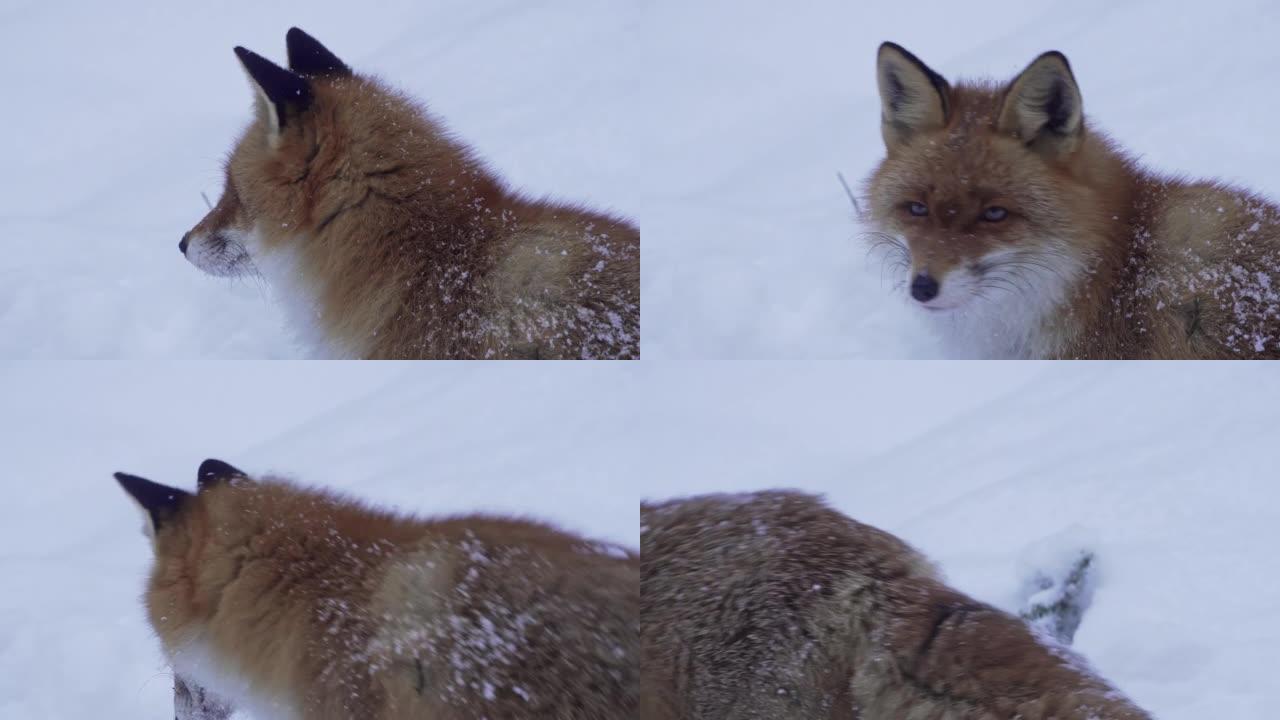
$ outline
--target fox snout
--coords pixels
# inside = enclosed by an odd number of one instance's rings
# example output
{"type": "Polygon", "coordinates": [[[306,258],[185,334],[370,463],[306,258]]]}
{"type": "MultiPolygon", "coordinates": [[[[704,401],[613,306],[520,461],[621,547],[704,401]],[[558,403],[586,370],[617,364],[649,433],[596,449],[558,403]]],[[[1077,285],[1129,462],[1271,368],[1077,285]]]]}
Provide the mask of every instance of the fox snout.
{"type": "Polygon", "coordinates": [[[913,262],[908,277],[908,291],[911,298],[921,306],[931,310],[955,309],[969,302],[972,294],[976,268],[972,262],[964,258],[940,256],[935,252],[913,248],[911,252],[913,262]]]}
{"type": "Polygon", "coordinates": [[[940,287],[938,281],[930,274],[926,271],[915,275],[912,281],[910,289],[911,294],[914,299],[920,302],[927,302],[932,300],[939,295],[940,287]]]}
{"type": "Polygon", "coordinates": [[[232,277],[251,273],[253,266],[250,260],[248,249],[254,226],[228,177],[227,185],[220,200],[198,223],[182,236],[178,245],[181,254],[196,267],[209,274],[217,276],[232,277]]]}
{"type": "Polygon", "coordinates": [[[235,277],[253,273],[253,266],[247,247],[248,234],[234,229],[225,229],[209,232],[201,232],[193,230],[185,234],[179,242],[179,250],[187,260],[201,270],[211,275],[225,277],[235,277]]]}

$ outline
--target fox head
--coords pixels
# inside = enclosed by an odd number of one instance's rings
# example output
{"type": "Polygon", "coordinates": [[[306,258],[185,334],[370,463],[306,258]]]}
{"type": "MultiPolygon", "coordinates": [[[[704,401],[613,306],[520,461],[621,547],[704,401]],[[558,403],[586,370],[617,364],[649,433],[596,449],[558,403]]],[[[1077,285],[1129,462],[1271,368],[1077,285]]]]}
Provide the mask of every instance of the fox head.
{"type": "Polygon", "coordinates": [[[187,259],[205,272],[220,276],[238,276],[255,272],[253,251],[262,249],[261,224],[284,230],[302,226],[312,208],[299,204],[305,199],[292,188],[304,179],[323,136],[321,118],[340,86],[354,83],[352,71],[325,47],[296,27],[286,33],[290,69],[283,68],[240,46],[234,50],[252,85],[256,99],[254,119],[239,138],[225,165],[223,194],[218,202],[194,228],[183,236],[178,247],[187,259]]]}
{"type": "Polygon", "coordinates": [[[164,485],[127,473],[115,473],[115,478],[141,512],[144,533],[151,541],[154,557],[147,602],[151,622],[166,641],[176,641],[174,636],[165,632],[180,633],[184,622],[199,615],[200,596],[197,586],[234,572],[230,558],[220,564],[198,560],[200,548],[215,531],[219,533],[232,532],[246,502],[245,489],[257,485],[245,473],[222,461],[210,459],[202,463],[197,472],[197,492],[193,492],[164,485]]]}
{"type": "Polygon", "coordinates": [[[1097,231],[1096,167],[1106,140],[1087,135],[1080,90],[1065,56],[1055,51],[1042,54],[1008,84],[966,83],[953,86],[907,50],[887,42],[878,51],[877,75],[881,104],[881,132],[888,154],[868,181],[869,215],[879,244],[899,252],[911,298],[922,308],[942,314],[979,309],[981,303],[1009,303],[1002,311],[1032,315],[1065,300],[1090,251],[1090,233],[1097,231]]]}
{"type": "MultiPolygon", "coordinates": [[[[342,267],[359,250],[364,263],[383,264],[368,254],[381,251],[355,239],[384,236],[387,223],[405,223],[396,210],[427,185],[464,187],[466,179],[418,177],[419,168],[409,158],[427,158],[442,154],[442,146],[452,142],[416,104],[371,78],[355,74],[343,61],[305,32],[294,27],[287,32],[288,69],[239,46],[234,52],[246,73],[256,99],[253,119],[237,140],[225,164],[224,187],[220,201],[180,240],[179,249],[189,261],[212,276],[264,274],[271,280],[271,259],[285,249],[299,250],[296,243],[306,242],[315,266],[342,267]],[[364,212],[348,212],[364,206],[364,212]]],[[[471,171],[470,167],[455,167],[458,175],[471,171]]]]}

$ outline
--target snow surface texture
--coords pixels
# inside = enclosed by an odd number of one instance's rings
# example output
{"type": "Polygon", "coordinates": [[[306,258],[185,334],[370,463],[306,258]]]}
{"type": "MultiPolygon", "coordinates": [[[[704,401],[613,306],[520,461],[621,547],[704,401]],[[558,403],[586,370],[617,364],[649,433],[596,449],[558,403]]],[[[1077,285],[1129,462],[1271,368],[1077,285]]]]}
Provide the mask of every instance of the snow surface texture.
{"type": "Polygon", "coordinates": [[[564,365],[251,363],[172,365],[0,366],[0,436],[5,437],[6,493],[0,516],[0,718],[46,719],[163,717],[172,703],[171,681],[138,602],[150,558],[134,509],[109,475],[119,469],[190,487],[199,461],[216,456],[255,472],[275,470],[407,510],[442,512],[482,509],[524,512],[603,539],[638,546],[638,500],[791,486],[821,492],[848,515],[895,533],[934,559],[957,588],[1015,613],[1025,605],[1030,565],[1054,566],[1072,547],[1095,551],[1093,598],[1073,643],[1104,675],[1162,720],[1268,720],[1280,701],[1273,673],[1280,640],[1280,581],[1273,570],[1280,533],[1280,445],[1280,376],[1265,364],[870,363],[862,364],[618,364],[564,365]]]}
{"type": "Polygon", "coordinates": [[[389,0],[364,9],[331,0],[206,3],[5,0],[0,5],[0,62],[23,71],[6,81],[0,148],[8,169],[0,184],[0,357],[92,358],[299,358],[304,352],[282,328],[285,313],[261,283],[206,276],[181,257],[177,242],[207,211],[202,192],[214,203],[222,191],[222,162],[238,132],[251,120],[252,90],[231,48],[241,44],[277,62],[285,62],[285,31],[295,24],[318,38],[358,71],[377,75],[422,101],[516,188],[637,218],[635,179],[635,66],[628,59],[640,6],[632,2],[494,2],[389,0]]]}

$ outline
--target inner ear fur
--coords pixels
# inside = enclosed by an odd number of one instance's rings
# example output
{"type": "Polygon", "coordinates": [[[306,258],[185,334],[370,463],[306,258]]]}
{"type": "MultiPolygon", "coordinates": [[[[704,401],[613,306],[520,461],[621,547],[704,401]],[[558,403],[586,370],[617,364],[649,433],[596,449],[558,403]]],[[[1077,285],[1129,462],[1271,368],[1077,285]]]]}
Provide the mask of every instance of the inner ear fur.
{"type": "Polygon", "coordinates": [[[882,107],[882,136],[887,147],[891,149],[908,141],[912,135],[925,131],[939,130],[945,127],[949,114],[950,86],[942,76],[932,70],[914,55],[897,44],[886,42],[879,47],[877,59],[877,78],[882,107]]]}
{"type": "Polygon", "coordinates": [[[1058,51],[1050,51],[1039,56],[1011,82],[1005,93],[996,129],[1003,134],[1014,136],[1030,148],[1051,157],[1059,157],[1069,154],[1078,148],[1083,137],[1083,108],[1080,90],[1065,56],[1058,51]]]}

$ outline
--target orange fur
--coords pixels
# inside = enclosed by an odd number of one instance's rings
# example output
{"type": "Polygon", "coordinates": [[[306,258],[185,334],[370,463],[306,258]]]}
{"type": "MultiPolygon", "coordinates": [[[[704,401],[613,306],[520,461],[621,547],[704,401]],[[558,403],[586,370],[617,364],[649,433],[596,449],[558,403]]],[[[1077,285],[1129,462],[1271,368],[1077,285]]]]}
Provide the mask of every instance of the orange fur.
{"type": "Polygon", "coordinates": [[[204,268],[217,274],[263,273],[293,303],[302,304],[300,324],[316,324],[324,354],[369,358],[636,358],[639,354],[639,230],[619,217],[515,193],[415,102],[371,78],[358,75],[317,75],[306,77],[314,100],[276,132],[270,103],[259,102],[257,116],[237,142],[227,164],[225,191],[219,203],[190,233],[190,258],[214,258],[204,268]],[[245,258],[226,260],[228,241],[244,246],[245,258]],[[281,261],[287,266],[273,273],[266,270],[281,261]]]}
{"type": "Polygon", "coordinates": [[[815,497],[790,490],[732,495],[713,495],[641,505],[641,612],[643,700],[641,717],[650,720],[733,718],[737,720],[1146,720],[1150,717],[1096,675],[1071,650],[1046,644],[1018,619],[946,586],[928,561],[896,537],[837,513],[815,497]]]}
{"type": "Polygon", "coordinates": [[[422,520],[371,509],[350,500],[270,478],[256,481],[241,477],[204,488],[184,502],[179,513],[155,530],[155,561],[145,596],[149,619],[179,674],[248,709],[270,708],[272,716],[340,720],[393,720],[424,717],[461,719],[548,717],[589,719],[634,717],[638,701],[638,558],[529,520],[476,516],[422,520]]]}

